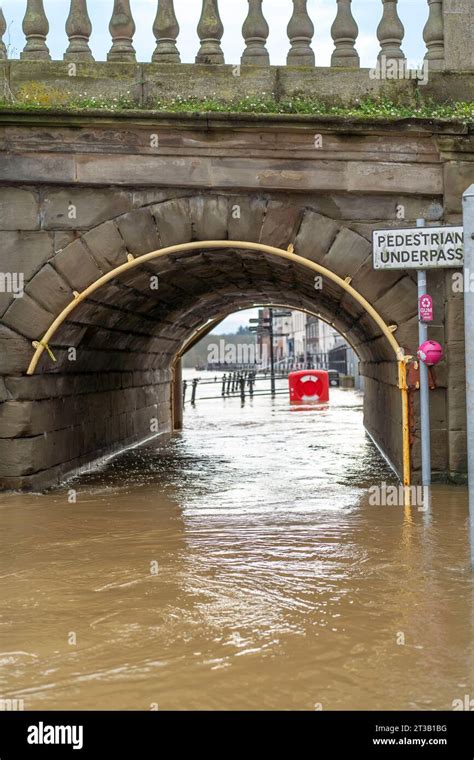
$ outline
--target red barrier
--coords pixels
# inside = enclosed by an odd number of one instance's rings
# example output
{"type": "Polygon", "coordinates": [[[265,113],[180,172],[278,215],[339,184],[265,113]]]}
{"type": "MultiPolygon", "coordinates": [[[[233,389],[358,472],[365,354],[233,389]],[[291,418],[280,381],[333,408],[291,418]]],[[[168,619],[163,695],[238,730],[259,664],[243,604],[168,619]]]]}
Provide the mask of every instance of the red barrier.
{"type": "Polygon", "coordinates": [[[289,380],[290,400],[293,402],[325,402],[329,401],[329,372],[322,370],[303,370],[289,373],[289,380]]]}

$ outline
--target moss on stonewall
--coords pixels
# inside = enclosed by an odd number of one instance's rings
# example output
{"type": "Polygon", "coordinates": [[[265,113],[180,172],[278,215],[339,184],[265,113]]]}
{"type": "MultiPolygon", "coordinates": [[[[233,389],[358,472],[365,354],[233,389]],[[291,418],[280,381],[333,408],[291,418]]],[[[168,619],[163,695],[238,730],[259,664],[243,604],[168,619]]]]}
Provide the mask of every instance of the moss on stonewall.
{"type": "Polygon", "coordinates": [[[474,122],[474,103],[457,102],[441,105],[430,102],[410,106],[397,104],[386,98],[373,99],[369,98],[355,102],[352,106],[330,105],[313,98],[298,97],[279,101],[272,99],[262,99],[250,96],[241,100],[226,103],[215,100],[181,99],[177,98],[172,101],[157,101],[151,106],[158,111],[191,112],[226,112],[263,114],[267,113],[324,116],[345,116],[349,118],[381,118],[385,119],[414,118],[428,118],[461,121],[465,123],[474,122]]]}
{"type": "Polygon", "coordinates": [[[184,98],[178,97],[171,99],[155,99],[142,104],[138,103],[128,95],[109,98],[90,96],[85,93],[79,96],[57,89],[46,87],[40,83],[32,83],[27,87],[23,87],[13,100],[0,100],[0,110],[12,112],[19,110],[46,111],[51,110],[78,111],[98,110],[123,113],[146,110],[158,113],[245,113],[261,115],[268,114],[284,114],[346,117],[352,119],[395,119],[412,118],[444,120],[467,124],[474,124],[474,102],[454,102],[441,104],[430,101],[419,100],[411,105],[396,103],[386,97],[361,99],[352,105],[329,105],[317,99],[308,97],[297,97],[278,100],[272,97],[247,96],[241,99],[226,101],[215,99],[184,98]]]}

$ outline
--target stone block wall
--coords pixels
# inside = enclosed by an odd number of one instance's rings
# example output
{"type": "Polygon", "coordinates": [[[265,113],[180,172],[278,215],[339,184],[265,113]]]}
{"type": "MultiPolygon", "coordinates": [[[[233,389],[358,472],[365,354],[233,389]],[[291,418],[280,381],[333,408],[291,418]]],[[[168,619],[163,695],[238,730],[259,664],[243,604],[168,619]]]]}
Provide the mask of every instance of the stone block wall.
{"type": "Polygon", "coordinates": [[[109,373],[62,376],[10,377],[4,379],[4,390],[7,398],[0,406],[0,489],[40,489],[62,481],[80,467],[101,457],[159,433],[169,433],[171,429],[170,372],[163,371],[109,373]]]}
{"type": "MultiPolygon", "coordinates": [[[[26,273],[25,295],[20,300],[7,293],[1,303],[0,352],[0,400],[0,488],[40,488],[59,481],[85,463],[151,435],[152,421],[157,418],[160,432],[171,431],[170,386],[171,362],[178,345],[173,336],[187,334],[194,323],[182,321],[183,298],[176,300],[180,287],[191,293],[205,274],[197,262],[161,286],[160,299],[176,309],[175,326],[152,323],[142,294],[150,275],[138,271],[122,286],[114,284],[80,309],[80,318],[63,325],[52,347],[58,363],[53,365],[45,352],[40,369],[43,374],[30,378],[22,377],[32,355],[31,341],[43,335],[55,316],[73,299],[73,290],[80,291],[110,268],[123,264],[128,254],[138,256],[166,245],[195,238],[253,237],[285,249],[292,238],[299,254],[321,263],[342,277],[348,276],[385,318],[399,323],[398,340],[409,349],[416,346],[415,287],[413,276],[400,273],[374,273],[371,267],[370,235],[377,222],[351,222],[351,227],[306,208],[300,199],[250,199],[249,222],[243,233],[229,213],[237,198],[208,194],[199,199],[181,190],[174,199],[169,191],[146,192],[125,188],[85,189],[84,196],[74,188],[42,187],[40,191],[24,186],[19,188],[24,211],[4,213],[3,225],[11,228],[0,232],[6,238],[5,269],[15,263],[26,273]],[[76,370],[67,356],[69,346],[81,345],[81,364],[76,370]],[[65,218],[71,203],[79,212],[82,223],[65,218]],[[134,204],[152,200],[158,202],[134,209],[134,204]],[[18,230],[23,221],[37,229],[18,230]]],[[[395,362],[387,362],[385,339],[375,336],[367,343],[367,333],[374,329],[370,319],[345,296],[333,295],[357,326],[352,343],[363,360],[361,372],[366,377],[365,426],[397,470],[401,471],[401,410],[395,362]]],[[[232,264],[223,280],[222,261],[210,290],[236,277],[232,264]]],[[[285,300],[286,274],[279,270],[281,293],[274,300],[285,300]]],[[[343,333],[348,327],[340,313],[333,322],[343,333]]],[[[415,431],[413,457],[415,478],[419,460],[415,431]]],[[[441,441],[444,460],[448,457],[447,435],[441,441]]],[[[313,195],[312,208],[328,201],[313,195]]],[[[250,198],[241,195],[238,200],[245,207],[250,198]]],[[[311,309],[311,301],[299,303],[311,309]]],[[[330,286],[324,294],[332,297],[330,286]]]]}
{"type": "MultiPolygon", "coordinates": [[[[394,355],[366,312],[340,288],[327,281],[321,294],[315,293],[313,273],[283,261],[231,249],[213,258],[207,250],[137,268],[81,305],[56,334],[51,347],[58,361],[53,365],[45,351],[35,377],[24,376],[33,353],[32,341],[40,339],[56,316],[81,291],[115,266],[164,246],[203,240],[238,240],[258,242],[285,250],[292,245],[299,256],[327,267],[353,285],[396,330],[397,341],[410,354],[417,348],[416,277],[413,272],[373,272],[370,239],[374,228],[412,226],[420,215],[433,223],[460,223],[460,185],[469,181],[471,137],[463,135],[464,127],[398,126],[361,125],[347,136],[338,124],[246,119],[227,115],[205,122],[200,117],[160,122],[163,155],[151,155],[149,144],[150,122],[128,120],[125,125],[108,120],[80,118],[33,116],[38,123],[0,125],[0,274],[24,273],[25,293],[21,299],[5,289],[0,292],[0,488],[42,488],[61,479],[77,467],[152,434],[151,423],[157,416],[159,432],[171,430],[170,381],[172,360],[183,341],[211,316],[223,316],[234,307],[270,302],[316,311],[346,335],[360,356],[366,381],[365,426],[397,469],[401,470],[401,409],[394,355]],[[160,298],[150,299],[150,274],[160,275],[160,298]],[[314,129],[324,133],[324,151],[314,151],[314,129]],[[77,365],[67,357],[70,347],[79,349],[77,365]],[[462,153],[462,181],[453,171],[462,153]],[[405,210],[403,222],[396,218],[400,206],[405,210]]],[[[447,346],[447,361],[437,369],[436,391],[432,391],[434,463],[441,476],[461,476],[465,465],[465,431],[463,413],[462,297],[454,296],[445,275],[429,275],[438,318],[431,335],[447,346]]],[[[413,460],[415,478],[420,461],[415,418],[413,460]]]]}

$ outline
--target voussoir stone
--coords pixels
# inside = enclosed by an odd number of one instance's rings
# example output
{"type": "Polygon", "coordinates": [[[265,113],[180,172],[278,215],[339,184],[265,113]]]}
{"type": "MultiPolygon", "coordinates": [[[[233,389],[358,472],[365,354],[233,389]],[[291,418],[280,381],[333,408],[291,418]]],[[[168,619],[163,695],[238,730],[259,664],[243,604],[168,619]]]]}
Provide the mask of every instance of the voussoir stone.
{"type": "Polygon", "coordinates": [[[15,300],[7,310],[2,319],[5,325],[16,331],[27,338],[36,339],[40,338],[46,331],[54,319],[54,315],[45,309],[26,293],[21,298],[15,300]]]}
{"type": "Polygon", "coordinates": [[[334,221],[311,210],[306,210],[303,217],[302,222],[295,241],[295,253],[319,264],[333,243],[340,229],[340,225],[334,221]]]}
{"type": "Polygon", "coordinates": [[[184,243],[190,242],[192,238],[192,232],[189,202],[189,198],[180,198],[158,204],[152,206],[151,210],[156,222],[162,247],[167,247],[184,243]]]}
{"type": "Polygon", "coordinates": [[[25,291],[38,303],[50,313],[57,314],[63,310],[73,299],[73,293],[70,287],[51,265],[47,264],[33,278],[28,284],[25,291]]]}
{"type": "Polygon", "coordinates": [[[127,250],[123,239],[115,223],[111,221],[103,224],[86,233],[82,238],[83,241],[87,246],[100,269],[105,273],[127,261],[127,250]]]}
{"type": "Polygon", "coordinates": [[[72,289],[80,292],[101,277],[102,273],[86,247],[81,240],[76,240],[57,254],[51,262],[54,267],[64,279],[68,282],[72,289]]]}
{"type": "Polygon", "coordinates": [[[267,201],[262,198],[257,198],[246,196],[229,197],[228,234],[229,240],[259,242],[266,210],[267,206],[267,201]]]}
{"type": "Polygon", "coordinates": [[[221,240],[227,238],[228,206],[228,201],[226,197],[218,196],[197,196],[190,198],[189,203],[193,235],[194,240],[221,240]]]}
{"type": "Polygon", "coordinates": [[[347,276],[353,276],[364,263],[371,254],[372,249],[370,244],[366,239],[347,228],[342,228],[322,261],[322,265],[344,278],[347,276]]]}
{"type": "Polygon", "coordinates": [[[260,243],[279,248],[285,249],[295,241],[302,219],[304,213],[300,206],[279,201],[270,201],[267,206],[260,237],[260,243]]]}
{"type": "Polygon", "coordinates": [[[117,225],[123,238],[128,251],[137,256],[157,250],[161,247],[161,242],[157,227],[152,213],[149,208],[143,208],[128,213],[120,217],[117,221],[117,225]]]}
{"type": "MultiPolygon", "coordinates": [[[[0,291],[0,317],[3,315],[13,301],[15,296],[9,292],[4,292],[0,291]]],[[[1,277],[1,272],[0,275],[1,277]]]]}

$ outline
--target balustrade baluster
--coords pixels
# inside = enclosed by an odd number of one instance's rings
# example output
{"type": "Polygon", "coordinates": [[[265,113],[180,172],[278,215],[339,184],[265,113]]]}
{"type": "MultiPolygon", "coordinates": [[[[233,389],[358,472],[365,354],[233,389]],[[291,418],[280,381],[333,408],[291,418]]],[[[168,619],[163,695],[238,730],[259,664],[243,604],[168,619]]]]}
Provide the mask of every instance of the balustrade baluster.
{"type": "Polygon", "coordinates": [[[334,67],[349,67],[358,68],[360,64],[359,56],[355,48],[355,43],[358,36],[358,26],[352,14],[351,7],[352,0],[337,0],[337,15],[331,29],[331,34],[335,44],[335,49],[332,55],[331,64],[334,67]]]}
{"type": "Polygon", "coordinates": [[[46,40],[49,30],[49,24],[44,9],[43,0],[27,0],[27,6],[22,27],[24,33],[27,41],[24,49],[20,54],[21,59],[32,60],[50,60],[51,58],[48,48],[46,44],[46,40]]]}
{"type": "Polygon", "coordinates": [[[153,29],[157,44],[153,56],[152,60],[161,63],[180,63],[180,57],[176,42],[180,29],[175,12],[173,0],[158,0],[157,14],[154,22],[153,29]]]}
{"type": "Polygon", "coordinates": [[[218,6],[218,0],[203,0],[202,11],[197,30],[201,42],[201,46],[196,58],[196,63],[208,63],[215,64],[224,63],[224,57],[221,46],[221,41],[223,33],[223,26],[220,18],[218,6]]]}
{"type": "Polygon", "coordinates": [[[242,33],[246,43],[246,47],[241,59],[242,64],[268,65],[270,61],[268,52],[266,48],[266,42],[269,32],[269,26],[263,14],[262,5],[263,0],[248,0],[249,4],[249,9],[247,17],[242,28],[242,33]]]}
{"type": "Polygon", "coordinates": [[[113,43],[107,57],[107,61],[126,62],[132,62],[136,61],[136,57],[135,50],[132,43],[136,27],[132,15],[130,7],[130,0],[114,0],[114,6],[109,28],[113,43]]]}
{"type": "Polygon", "coordinates": [[[382,0],[383,4],[383,13],[382,18],[377,30],[377,36],[381,45],[381,49],[379,55],[379,60],[384,56],[387,60],[398,59],[406,59],[401,48],[401,43],[404,37],[404,27],[398,15],[397,6],[399,0],[382,0]]]}
{"type": "Polygon", "coordinates": [[[69,45],[64,56],[64,60],[69,61],[94,61],[88,42],[92,31],[92,27],[87,8],[87,0],[71,0],[69,15],[66,22],[66,31],[69,41],[69,45]]]}
{"type": "MultiPolygon", "coordinates": [[[[352,12],[352,0],[337,0],[337,12],[331,30],[334,46],[330,66],[358,68],[361,62],[356,48],[359,29],[352,12]]],[[[308,12],[308,0],[293,0],[293,12],[287,30],[291,45],[287,58],[288,66],[315,66],[315,56],[311,45],[314,34],[314,25],[308,12]]],[[[269,65],[270,61],[267,46],[269,27],[263,11],[263,0],[248,0],[248,12],[242,28],[245,46],[241,59],[242,64],[269,65]]],[[[176,44],[180,29],[175,11],[174,0],[158,0],[153,30],[156,38],[156,48],[153,54],[153,61],[161,63],[179,63],[181,58],[176,44]]],[[[195,63],[225,63],[221,44],[223,27],[219,12],[218,0],[203,0],[198,29],[200,47],[195,63]]],[[[47,42],[49,24],[44,8],[44,0],[27,0],[23,26],[26,42],[20,58],[30,60],[51,60],[47,42]]],[[[109,27],[112,38],[112,45],[107,57],[109,61],[136,61],[133,37],[136,29],[129,0],[114,0],[112,16],[109,27]]],[[[65,60],[94,61],[89,44],[92,27],[86,0],[71,0],[66,26],[69,44],[64,56],[65,60]]],[[[380,45],[379,59],[406,59],[402,47],[405,30],[398,14],[398,0],[382,0],[383,12],[376,32],[380,45]]],[[[427,0],[429,11],[423,34],[427,49],[425,59],[433,69],[442,69],[445,65],[445,44],[443,0],[427,0]]],[[[7,60],[8,52],[3,38],[7,29],[4,15],[0,6],[0,60],[7,60]]]]}
{"type": "Polygon", "coordinates": [[[291,48],[287,57],[287,64],[293,66],[315,66],[315,56],[310,44],[314,34],[314,26],[308,13],[307,8],[307,0],[293,0],[293,13],[287,28],[288,37],[290,38],[291,48]]]}
{"type": "Polygon", "coordinates": [[[423,31],[423,36],[427,49],[425,60],[429,61],[429,68],[438,69],[444,68],[445,57],[444,34],[444,28],[443,7],[442,0],[428,0],[429,10],[429,16],[423,31]]]}

